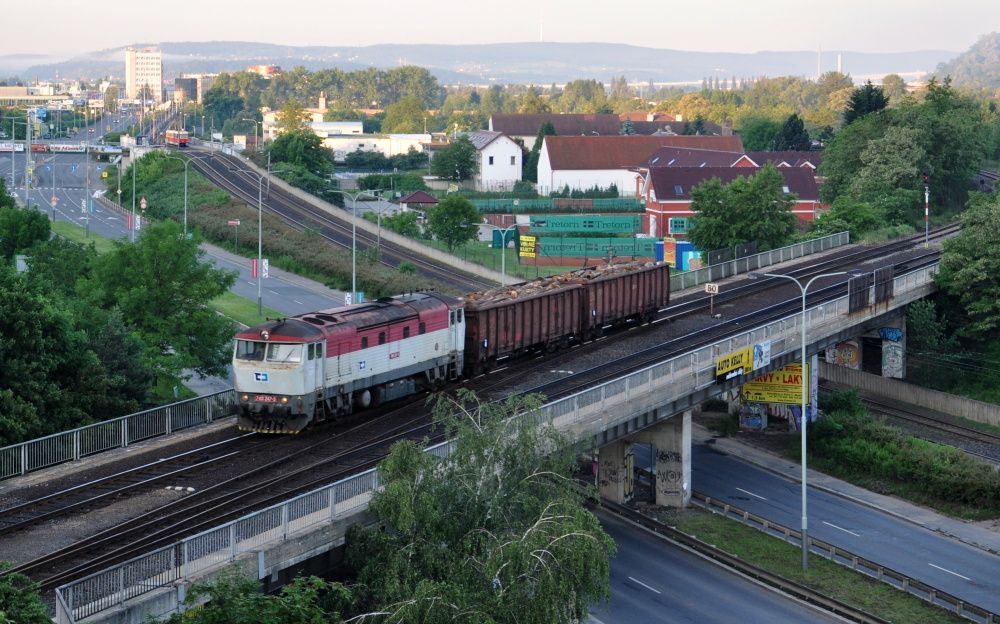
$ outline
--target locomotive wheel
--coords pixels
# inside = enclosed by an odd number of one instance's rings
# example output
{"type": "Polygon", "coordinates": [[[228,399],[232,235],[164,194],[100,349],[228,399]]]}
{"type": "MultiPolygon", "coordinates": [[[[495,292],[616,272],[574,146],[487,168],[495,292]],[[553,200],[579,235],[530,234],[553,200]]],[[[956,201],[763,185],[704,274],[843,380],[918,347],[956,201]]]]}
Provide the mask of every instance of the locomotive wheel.
{"type": "Polygon", "coordinates": [[[370,389],[366,389],[355,393],[355,404],[358,409],[366,409],[373,406],[374,396],[370,389]]]}

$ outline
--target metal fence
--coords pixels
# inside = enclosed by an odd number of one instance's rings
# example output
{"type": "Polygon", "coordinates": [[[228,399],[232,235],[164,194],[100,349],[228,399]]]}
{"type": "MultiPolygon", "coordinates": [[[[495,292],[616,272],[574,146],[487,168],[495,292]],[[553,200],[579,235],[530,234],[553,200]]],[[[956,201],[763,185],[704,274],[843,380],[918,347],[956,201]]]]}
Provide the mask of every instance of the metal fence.
{"type": "Polygon", "coordinates": [[[218,418],[230,415],[236,403],[235,391],[230,389],[224,391],[191,399],[117,418],[88,425],[80,428],[9,446],[0,448],[0,480],[17,476],[69,461],[77,460],[112,449],[127,446],[133,443],[210,422],[218,418]]]}
{"type": "Polygon", "coordinates": [[[848,231],[835,234],[740,258],[733,259],[692,271],[673,273],[671,277],[671,291],[677,291],[711,282],[742,273],[758,270],[765,267],[848,244],[850,240],[848,231]]]}
{"type": "MultiPolygon", "coordinates": [[[[130,599],[166,586],[219,563],[231,561],[244,552],[256,549],[270,541],[285,539],[293,531],[341,518],[367,507],[374,491],[380,486],[377,468],[359,474],[180,541],[172,545],[63,586],[56,590],[57,622],[67,624],[121,604],[130,599]]],[[[795,314],[665,361],[598,386],[547,404],[530,417],[537,423],[549,422],[575,443],[632,417],[715,383],[715,360],[721,355],[770,339],[773,358],[800,348],[801,314],[795,314]]],[[[814,335],[828,335],[846,324],[861,322],[859,317],[848,318],[848,296],[809,309],[806,321],[814,335]]],[[[936,264],[896,278],[894,286],[899,305],[923,295],[937,268],[936,264]]],[[[450,450],[448,441],[426,450],[443,458],[450,450]]]]}

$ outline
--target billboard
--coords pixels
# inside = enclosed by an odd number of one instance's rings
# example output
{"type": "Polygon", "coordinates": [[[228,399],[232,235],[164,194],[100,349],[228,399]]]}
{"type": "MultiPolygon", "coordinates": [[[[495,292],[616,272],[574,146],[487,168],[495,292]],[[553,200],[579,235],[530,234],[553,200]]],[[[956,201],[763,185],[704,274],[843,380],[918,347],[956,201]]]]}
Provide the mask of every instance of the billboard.
{"type": "MultiPolygon", "coordinates": [[[[802,368],[801,363],[794,363],[756,378],[743,385],[741,389],[741,398],[746,401],[761,403],[776,403],[798,405],[802,404],[802,368]]],[[[807,403],[810,398],[808,368],[807,366],[806,385],[807,403]]]]}
{"type": "Polygon", "coordinates": [[[520,235],[518,238],[518,248],[520,257],[525,257],[532,258],[536,257],[536,236],[520,235]]]}
{"type": "Polygon", "coordinates": [[[717,383],[722,383],[736,377],[748,374],[754,370],[770,365],[771,355],[771,341],[764,341],[718,358],[716,362],[716,377],[717,383]]]}

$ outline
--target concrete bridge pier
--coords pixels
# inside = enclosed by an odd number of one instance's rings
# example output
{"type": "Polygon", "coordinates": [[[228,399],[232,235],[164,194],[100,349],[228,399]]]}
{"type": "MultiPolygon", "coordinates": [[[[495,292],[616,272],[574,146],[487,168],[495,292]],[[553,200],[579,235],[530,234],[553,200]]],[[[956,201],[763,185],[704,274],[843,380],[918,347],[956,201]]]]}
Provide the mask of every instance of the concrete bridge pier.
{"type": "Polygon", "coordinates": [[[686,411],[648,428],[602,446],[599,452],[598,482],[601,496],[618,503],[625,503],[631,500],[635,474],[631,454],[632,444],[648,444],[653,446],[655,490],[655,504],[668,507],[686,507],[691,500],[691,411],[686,411]]]}

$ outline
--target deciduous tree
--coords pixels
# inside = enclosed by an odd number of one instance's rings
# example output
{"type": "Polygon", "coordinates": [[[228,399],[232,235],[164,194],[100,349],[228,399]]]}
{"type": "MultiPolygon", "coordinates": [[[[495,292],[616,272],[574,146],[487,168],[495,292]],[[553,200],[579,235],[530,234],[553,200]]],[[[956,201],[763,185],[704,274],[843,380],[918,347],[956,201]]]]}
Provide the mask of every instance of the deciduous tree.
{"type": "Polygon", "coordinates": [[[441,178],[457,181],[463,181],[472,178],[478,171],[478,153],[475,147],[468,138],[463,136],[447,147],[439,151],[431,161],[431,173],[441,178]]]}
{"type": "Polygon", "coordinates": [[[40,241],[48,240],[50,233],[50,224],[46,215],[36,210],[10,206],[11,201],[4,188],[0,185],[0,190],[7,201],[7,207],[0,207],[0,257],[9,260],[16,254],[27,249],[40,241]]]}
{"type": "Polygon", "coordinates": [[[615,547],[594,516],[582,506],[582,497],[570,482],[575,463],[571,445],[549,426],[539,427],[530,424],[539,399],[511,399],[498,405],[479,403],[471,393],[461,392],[457,400],[441,399],[435,416],[454,443],[448,457],[439,460],[411,442],[397,444],[379,469],[384,488],[375,494],[369,509],[382,526],[354,530],[348,540],[347,560],[358,570],[358,589],[361,611],[382,612],[386,623],[508,623],[525,622],[554,624],[584,621],[589,607],[608,595],[609,559],[615,547]]]}
{"type": "Polygon", "coordinates": [[[435,206],[428,209],[428,230],[435,238],[445,243],[450,251],[464,243],[475,239],[478,233],[478,225],[482,218],[480,213],[469,200],[457,195],[450,195],[435,206]]]}
{"type": "Polygon", "coordinates": [[[427,113],[420,99],[415,96],[408,96],[387,107],[385,117],[382,123],[382,132],[389,133],[421,133],[424,129],[424,118],[427,113]]]}

